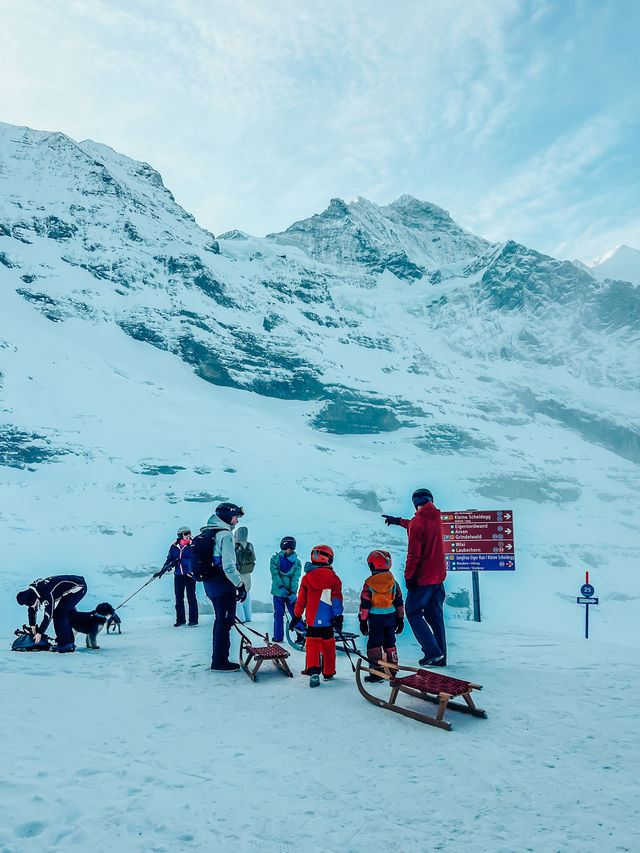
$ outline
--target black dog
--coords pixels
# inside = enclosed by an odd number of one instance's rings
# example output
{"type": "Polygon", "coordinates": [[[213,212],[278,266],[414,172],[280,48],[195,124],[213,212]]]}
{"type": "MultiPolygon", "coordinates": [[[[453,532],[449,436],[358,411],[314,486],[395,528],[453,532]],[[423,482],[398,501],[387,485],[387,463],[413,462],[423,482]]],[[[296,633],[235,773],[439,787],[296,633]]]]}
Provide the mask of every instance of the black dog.
{"type": "Polygon", "coordinates": [[[98,634],[103,628],[108,621],[114,620],[120,621],[115,612],[115,610],[109,603],[100,603],[92,612],[75,611],[70,614],[70,624],[75,633],[86,633],[86,647],[90,649],[99,649],[97,642],[97,638],[98,634]]]}

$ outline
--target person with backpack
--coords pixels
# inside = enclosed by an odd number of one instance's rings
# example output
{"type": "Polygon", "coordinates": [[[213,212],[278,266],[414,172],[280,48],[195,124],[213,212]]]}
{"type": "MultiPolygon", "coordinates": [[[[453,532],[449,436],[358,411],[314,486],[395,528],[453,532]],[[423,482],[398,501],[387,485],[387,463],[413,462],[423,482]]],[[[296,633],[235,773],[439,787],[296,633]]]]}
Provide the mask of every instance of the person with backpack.
{"type": "Polygon", "coordinates": [[[76,610],[77,605],[87,592],[87,585],[83,576],[60,575],[34,581],[28,588],[18,593],[16,599],[19,605],[28,607],[28,626],[36,646],[40,644],[52,619],[56,636],[56,644],[52,650],[62,653],[75,652],[74,634],[71,624],[71,616],[76,610]],[[41,608],[44,616],[38,626],[37,622],[37,613],[41,608]]]}
{"type": "Polygon", "coordinates": [[[271,557],[270,568],[272,580],[271,593],[273,597],[274,613],[274,619],[273,638],[274,642],[282,642],[284,638],[284,625],[285,609],[289,611],[290,618],[294,615],[294,609],[302,568],[301,563],[295,552],[296,544],[295,538],[291,536],[285,536],[280,542],[280,551],[271,557]]]}
{"type": "Polygon", "coordinates": [[[237,569],[236,551],[232,532],[238,521],[244,515],[243,508],[229,502],[218,504],[214,513],[192,542],[191,567],[194,577],[203,582],[206,595],[212,602],[214,610],[213,643],[211,670],[218,672],[237,672],[240,668],[238,663],[229,661],[230,641],[230,631],[235,622],[236,601],[244,601],[247,593],[243,580],[237,569]]]}
{"type": "Polygon", "coordinates": [[[161,570],[155,573],[153,577],[160,577],[174,567],[174,585],[176,620],[174,628],[186,625],[184,598],[186,593],[188,603],[189,617],[188,626],[198,626],[198,607],[196,595],[196,582],[190,571],[191,547],[191,532],[188,527],[183,526],[178,529],[176,541],[170,547],[166,561],[161,570]]]}
{"type": "MultiPolygon", "coordinates": [[[[398,660],[395,635],[401,633],[404,627],[404,610],[402,592],[391,571],[392,558],[388,551],[374,550],[366,557],[371,576],[365,580],[361,595],[359,614],[360,630],[363,636],[367,637],[367,658],[372,669],[380,669],[379,664],[384,652],[389,662],[397,664],[398,660]]],[[[367,674],[364,680],[368,682],[378,682],[384,680],[379,675],[367,674]]]]}
{"type": "Polygon", "coordinates": [[[248,540],[248,528],[245,526],[237,526],[233,534],[235,543],[237,566],[238,572],[241,576],[247,592],[245,600],[237,603],[237,611],[243,611],[237,615],[240,619],[245,618],[241,621],[252,622],[252,614],[250,590],[251,588],[251,575],[254,570],[256,562],[256,555],[254,547],[248,540]]]}
{"type": "Polygon", "coordinates": [[[290,625],[290,630],[295,630],[297,624],[302,621],[303,613],[307,623],[305,648],[306,654],[306,666],[301,674],[310,676],[310,688],[319,686],[321,671],[325,680],[331,680],[336,672],[336,649],[334,629],[341,633],[343,625],[343,601],[341,580],[332,568],[334,553],[330,546],[320,545],[312,549],[310,562],[306,563],[302,580],[290,625]]]}
{"type": "Polygon", "coordinates": [[[399,525],[408,531],[408,550],[404,575],[407,589],[406,615],[413,632],[423,651],[423,657],[419,660],[420,666],[447,666],[446,638],[443,611],[445,596],[444,582],[446,577],[446,567],[440,510],[435,507],[431,490],[424,488],[415,490],[411,497],[416,511],[412,519],[383,515],[386,525],[399,525]]]}

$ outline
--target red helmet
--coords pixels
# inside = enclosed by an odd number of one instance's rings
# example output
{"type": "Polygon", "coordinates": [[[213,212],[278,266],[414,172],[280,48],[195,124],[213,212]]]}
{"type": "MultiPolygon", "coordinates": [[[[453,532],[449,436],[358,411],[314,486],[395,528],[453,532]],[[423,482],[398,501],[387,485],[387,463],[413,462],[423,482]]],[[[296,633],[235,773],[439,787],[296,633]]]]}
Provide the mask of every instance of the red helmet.
{"type": "Polygon", "coordinates": [[[331,565],[334,558],[334,553],[331,547],[327,545],[318,545],[313,548],[311,552],[311,562],[321,564],[331,565]]]}
{"type": "Polygon", "coordinates": [[[392,560],[390,553],[383,550],[374,550],[367,556],[367,563],[372,571],[387,571],[391,568],[392,560]]]}

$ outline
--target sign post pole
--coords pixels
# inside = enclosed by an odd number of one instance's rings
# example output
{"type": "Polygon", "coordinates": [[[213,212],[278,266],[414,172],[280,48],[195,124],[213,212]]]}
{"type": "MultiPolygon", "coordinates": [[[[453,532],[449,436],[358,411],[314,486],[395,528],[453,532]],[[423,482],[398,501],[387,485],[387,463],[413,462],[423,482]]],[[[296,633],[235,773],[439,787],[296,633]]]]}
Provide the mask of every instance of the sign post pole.
{"type": "Polygon", "coordinates": [[[592,605],[599,605],[599,599],[594,596],[594,587],[589,582],[589,572],[586,572],[585,584],[581,588],[581,597],[577,597],[577,603],[585,605],[585,639],[588,639],[589,635],[589,607],[592,605]]]}
{"type": "Polygon", "coordinates": [[[473,617],[475,622],[481,622],[480,596],[479,585],[479,573],[476,571],[472,571],[472,582],[473,604],[473,617]]]}

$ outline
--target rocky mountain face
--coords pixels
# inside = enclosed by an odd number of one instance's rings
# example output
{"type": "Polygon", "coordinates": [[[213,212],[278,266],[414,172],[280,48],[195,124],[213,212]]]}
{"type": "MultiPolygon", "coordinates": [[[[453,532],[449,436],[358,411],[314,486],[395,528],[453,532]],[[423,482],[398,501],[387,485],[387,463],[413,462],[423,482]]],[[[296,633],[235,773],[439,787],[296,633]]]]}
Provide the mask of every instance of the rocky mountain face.
{"type": "MultiPolygon", "coordinates": [[[[334,450],[356,459],[355,436],[376,443],[378,458],[410,460],[422,472],[464,470],[465,488],[483,499],[572,506],[577,514],[597,472],[618,471],[616,489],[632,489],[640,456],[640,435],[637,400],[640,356],[640,288],[629,281],[601,280],[585,267],[551,258],[512,241],[494,245],[465,231],[442,209],[406,195],[383,207],[361,198],[349,203],[334,198],[325,211],[261,239],[236,230],[214,237],[179,206],[154,169],[94,142],[0,124],[0,286],[8,312],[23,319],[19,330],[5,313],[0,343],[0,368],[10,385],[12,359],[26,357],[39,334],[64,346],[65,335],[88,336],[104,347],[104,359],[129,349],[125,339],[144,345],[144,362],[155,351],[190,366],[202,382],[202,394],[248,391],[265,418],[294,419],[313,435],[324,454],[323,436],[346,437],[334,450]]],[[[73,447],[57,442],[51,430],[55,403],[37,418],[21,413],[18,396],[4,403],[0,462],[14,468],[35,467],[73,454],[73,447]]],[[[380,494],[366,477],[355,485],[347,479],[339,487],[341,498],[362,513],[380,510],[380,494]]],[[[143,465],[176,468],[171,458],[133,466],[138,479],[148,477],[143,465]]],[[[302,473],[295,488],[310,488],[302,473]]]]}

